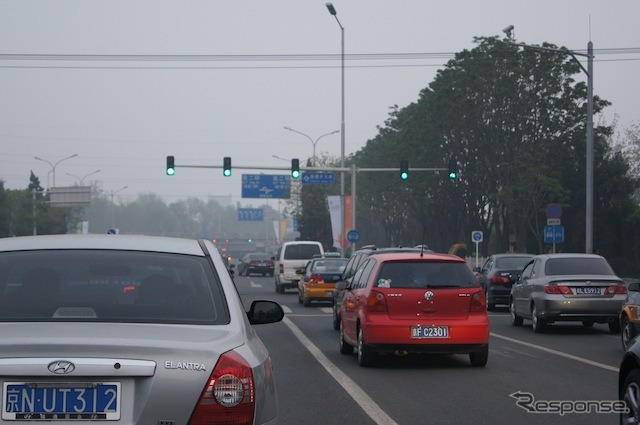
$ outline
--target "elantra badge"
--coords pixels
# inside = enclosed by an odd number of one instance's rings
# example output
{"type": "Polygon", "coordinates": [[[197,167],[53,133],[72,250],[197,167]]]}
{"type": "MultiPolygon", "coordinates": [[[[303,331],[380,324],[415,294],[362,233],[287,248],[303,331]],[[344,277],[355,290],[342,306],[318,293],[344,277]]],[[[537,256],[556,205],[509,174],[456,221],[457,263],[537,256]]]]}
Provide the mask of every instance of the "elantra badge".
{"type": "Polygon", "coordinates": [[[427,291],[426,293],[425,291],[424,298],[428,301],[430,301],[434,299],[434,293],[431,291],[427,291]]]}
{"type": "Polygon", "coordinates": [[[72,362],[66,361],[54,361],[48,365],[48,369],[51,373],[58,374],[69,374],[75,370],[75,366],[72,362]]]}

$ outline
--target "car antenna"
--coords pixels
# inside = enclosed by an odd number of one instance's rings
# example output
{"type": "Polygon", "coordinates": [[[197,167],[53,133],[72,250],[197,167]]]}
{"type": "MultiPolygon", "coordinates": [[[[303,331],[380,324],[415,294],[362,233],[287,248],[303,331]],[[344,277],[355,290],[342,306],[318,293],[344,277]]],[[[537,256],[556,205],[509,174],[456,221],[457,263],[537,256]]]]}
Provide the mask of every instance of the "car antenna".
{"type": "Polygon", "coordinates": [[[426,230],[426,225],[423,225],[423,231],[422,235],[421,248],[420,257],[423,258],[424,250],[424,242],[426,230]]]}

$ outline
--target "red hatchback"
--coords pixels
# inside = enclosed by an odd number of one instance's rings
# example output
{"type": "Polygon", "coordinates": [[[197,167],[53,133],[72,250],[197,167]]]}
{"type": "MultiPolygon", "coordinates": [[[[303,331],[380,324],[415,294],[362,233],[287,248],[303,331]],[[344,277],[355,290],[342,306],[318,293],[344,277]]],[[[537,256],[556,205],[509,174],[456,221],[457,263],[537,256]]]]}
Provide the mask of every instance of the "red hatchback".
{"type": "Polygon", "coordinates": [[[358,361],[361,366],[372,366],[381,354],[404,355],[410,353],[426,353],[469,354],[471,365],[475,367],[484,367],[488,359],[489,325],[484,294],[471,270],[463,259],[453,255],[415,252],[380,254],[368,258],[359,268],[353,278],[341,305],[340,340],[340,351],[344,354],[351,354],[356,346],[358,361]]]}

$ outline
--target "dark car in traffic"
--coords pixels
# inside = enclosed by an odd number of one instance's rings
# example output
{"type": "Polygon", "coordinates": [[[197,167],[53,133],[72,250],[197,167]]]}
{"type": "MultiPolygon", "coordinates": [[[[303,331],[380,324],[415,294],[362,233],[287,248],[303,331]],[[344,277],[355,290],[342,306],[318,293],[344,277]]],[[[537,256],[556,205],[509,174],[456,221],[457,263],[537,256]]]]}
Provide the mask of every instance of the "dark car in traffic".
{"type": "Polygon", "coordinates": [[[503,253],[492,255],[487,259],[482,267],[474,269],[479,283],[484,291],[486,300],[487,310],[493,311],[498,304],[508,305],[512,285],[516,281],[524,267],[533,256],[533,254],[519,253],[503,253]]]}
{"type": "Polygon", "coordinates": [[[617,407],[620,409],[620,424],[640,424],[640,338],[633,339],[625,352],[619,368],[618,377],[618,395],[622,405],[617,407]]]}
{"type": "Polygon", "coordinates": [[[252,274],[260,274],[263,276],[274,276],[274,263],[266,253],[249,253],[242,257],[239,261],[237,268],[239,276],[248,276],[252,274]]]}

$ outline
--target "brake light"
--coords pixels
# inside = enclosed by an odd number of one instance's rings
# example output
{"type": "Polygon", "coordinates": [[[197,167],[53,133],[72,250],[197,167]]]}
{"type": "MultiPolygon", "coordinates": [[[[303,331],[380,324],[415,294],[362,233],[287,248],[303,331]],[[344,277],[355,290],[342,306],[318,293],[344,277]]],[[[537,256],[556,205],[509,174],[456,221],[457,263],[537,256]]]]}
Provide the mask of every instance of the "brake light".
{"type": "Polygon", "coordinates": [[[613,285],[606,288],[606,294],[615,294],[613,295],[623,294],[621,295],[627,294],[627,290],[626,286],[620,285],[613,285]]]}
{"type": "Polygon", "coordinates": [[[364,309],[368,312],[385,313],[387,312],[387,305],[385,296],[380,292],[374,291],[372,290],[369,295],[364,309]]]}
{"type": "Polygon", "coordinates": [[[573,291],[569,286],[552,284],[548,284],[544,286],[544,291],[546,294],[563,295],[574,295],[573,291]]]}
{"type": "Polygon", "coordinates": [[[507,277],[503,276],[494,275],[490,278],[493,283],[504,284],[508,284],[512,281],[507,277]]]}
{"type": "Polygon", "coordinates": [[[253,374],[251,368],[244,358],[233,350],[222,355],[218,361],[200,397],[188,424],[189,425],[248,425],[254,423],[255,393],[253,374]]]}
{"type": "Polygon", "coordinates": [[[309,279],[309,284],[324,284],[325,282],[322,276],[320,275],[311,275],[309,279]]]}
{"type": "Polygon", "coordinates": [[[471,298],[469,311],[472,312],[485,312],[486,310],[486,300],[484,295],[483,295],[481,291],[480,292],[476,292],[472,294],[471,298]]]}
{"type": "Polygon", "coordinates": [[[284,266],[285,265],[281,264],[279,266],[279,274],[284,274],[284,266]]]}

